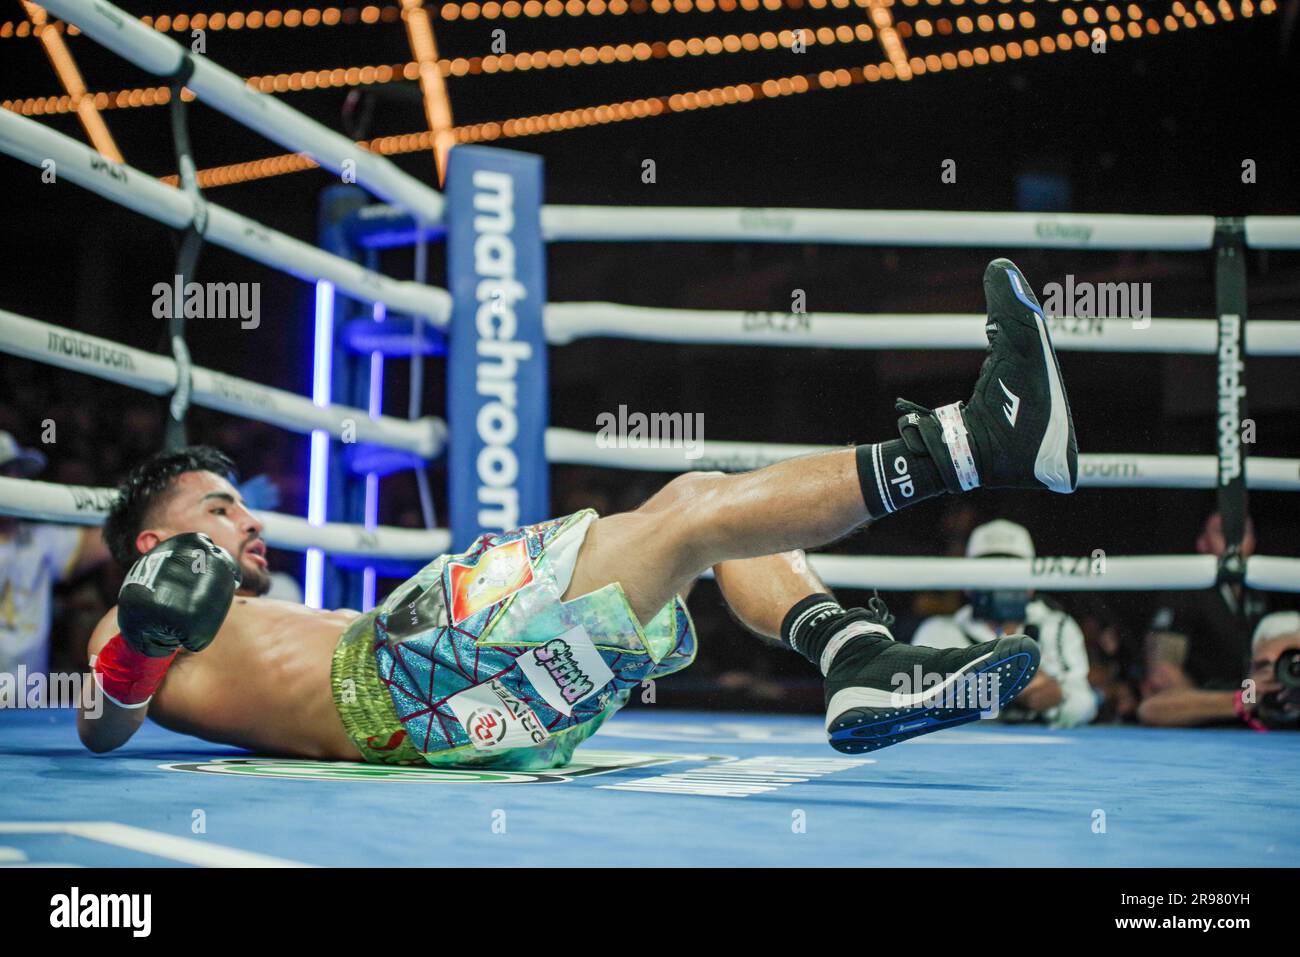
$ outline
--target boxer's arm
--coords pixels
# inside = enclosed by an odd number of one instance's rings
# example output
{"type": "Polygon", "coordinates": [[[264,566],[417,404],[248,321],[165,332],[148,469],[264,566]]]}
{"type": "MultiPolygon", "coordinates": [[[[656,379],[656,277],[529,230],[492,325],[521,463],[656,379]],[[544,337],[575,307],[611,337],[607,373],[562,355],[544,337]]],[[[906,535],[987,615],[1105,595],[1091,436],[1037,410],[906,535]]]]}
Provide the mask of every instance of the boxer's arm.
{"type": "Polygon", "coordinates": [[[201,533],[182,533],[157,544],[131,567],[119,593],[118,608],[100,623],[90,650],[95,655],[89,701],[84,698],[78,728],[83,742],[91,751],[110,751],[128,740],[143,721],[146,708],[181,648],[200,653],[213,639],[223,623],[241,579],[238,567],[230,555],[201,533]]]}
{"type": "Polygon", "coordinates": [[[124,707],[116,703],[103,693],[101,679],[93,673],[95,660],[117,633],[117,608],[112,608],[101,620],[92,634],[88,647],[89,658],[92,662],[91,673],[86,676],[77,721],[77,727],[80,740],[87,749],[95,753],[105,753],[120,746],[130,739],[143,722],[147,712],[147,701],[144,706],[133,708],[124,707]]]}

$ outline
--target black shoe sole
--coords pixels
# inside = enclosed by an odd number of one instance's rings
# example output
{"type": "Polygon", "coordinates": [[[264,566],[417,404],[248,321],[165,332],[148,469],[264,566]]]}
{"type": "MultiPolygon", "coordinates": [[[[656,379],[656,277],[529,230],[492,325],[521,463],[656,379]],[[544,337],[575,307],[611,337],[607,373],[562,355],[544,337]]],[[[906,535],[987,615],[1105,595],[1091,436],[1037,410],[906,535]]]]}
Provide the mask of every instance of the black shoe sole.
{"type": "MultiPolygon", "coordinates": [[[[830,747],[847,755],[868,753],[922,735],[972,722],[986,714],[986,709],[924,706],[911,709],[861,707],[851,708],[836,716],[827,726],[830,747]]],[[[976,680],[981,676],[998,676],[998,710],[1009,704],[1027,685],[1037,671],[1040,656],[1037,644],[1028,636],[1012,636],[998,639],[986,663],[967,674],[976,680]]]]}

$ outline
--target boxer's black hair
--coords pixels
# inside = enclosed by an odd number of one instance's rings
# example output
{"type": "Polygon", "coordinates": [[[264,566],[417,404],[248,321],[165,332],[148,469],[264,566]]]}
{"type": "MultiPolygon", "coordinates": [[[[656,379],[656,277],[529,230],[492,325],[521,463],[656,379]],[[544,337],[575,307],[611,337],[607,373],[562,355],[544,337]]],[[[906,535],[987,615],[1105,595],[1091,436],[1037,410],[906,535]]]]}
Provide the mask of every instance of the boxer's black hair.
{"type": "Polygon", "coordinates": [[[234,463],[223,453],[211,447],[199,445],[156,454],[133,468],[118,486],[116,500],[108,514],[103,529],[105,542],[114,558],[125,568],[134,563],[140,556],[135,543],[140,531],[147,527],[158,506],[165,502],[173,492],[175,479],[184,473],[198,471],[212,472],[236,483],[238,476],[234,463]]]}

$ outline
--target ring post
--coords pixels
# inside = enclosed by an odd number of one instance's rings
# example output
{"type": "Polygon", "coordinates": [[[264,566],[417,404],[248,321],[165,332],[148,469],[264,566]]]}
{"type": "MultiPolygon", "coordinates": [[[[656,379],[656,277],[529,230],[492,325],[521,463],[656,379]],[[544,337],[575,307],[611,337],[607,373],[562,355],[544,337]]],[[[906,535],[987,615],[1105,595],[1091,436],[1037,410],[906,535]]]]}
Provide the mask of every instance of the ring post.
{"type": "Polygon", "coordinates": [[[449,499],[453,550],[465,549],[479,534],[504,531],[549,517],[549,478],[544,441],[549,412],[546,344],[543,326],[545,295],[545,257],[541,228],[543,163],[538,156],[486,147],[458,146],[451,150],[447,179],[448,275],[452,306],[448,369],[449,499]]]}
{"type": "MultiPolygon", "coordinates": [[[[329,361],[330,402],[365,409],[368,400],[370,368],[369,357],[336,347],[341,338],[340,331],[371,310],[356,301],[333,290],[330,314],[333,318],[329,356],[329,361]]],[[[318,243],[322,248],[337,256],[359,262],[363,257],[350,241],[344,225],[352,214],[368,202],[367,194],[357,186],[337,184],[322,190],[319,201],[318,243]]],[[[348,446],[329,443],[332,447],[327,469],[326,516],[328,520],[358,524],[365,523],[365,477],[357,475],[349,468],[344,454],[348,446]]],[[[347,607],[364,610],[362,582],[364,571],[342,567],[326,552],[323,570],[322,593],[323,608],[347,607]]]]}

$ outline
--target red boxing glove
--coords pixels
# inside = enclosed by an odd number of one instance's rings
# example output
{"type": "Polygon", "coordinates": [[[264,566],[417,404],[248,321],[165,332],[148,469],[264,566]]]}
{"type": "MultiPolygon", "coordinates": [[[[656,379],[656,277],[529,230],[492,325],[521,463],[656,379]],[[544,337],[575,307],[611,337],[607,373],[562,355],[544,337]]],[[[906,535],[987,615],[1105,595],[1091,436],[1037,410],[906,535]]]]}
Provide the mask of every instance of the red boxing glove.
{"type": "Polygon", "coordinates": [[[177,652],[165,657],[149,656],[133,649],[119,633],[113,637],[94,660],[93,669],[103,693],[114,703],[125,708],[139,708],[147,705],[161,683],[177,652]]]}

